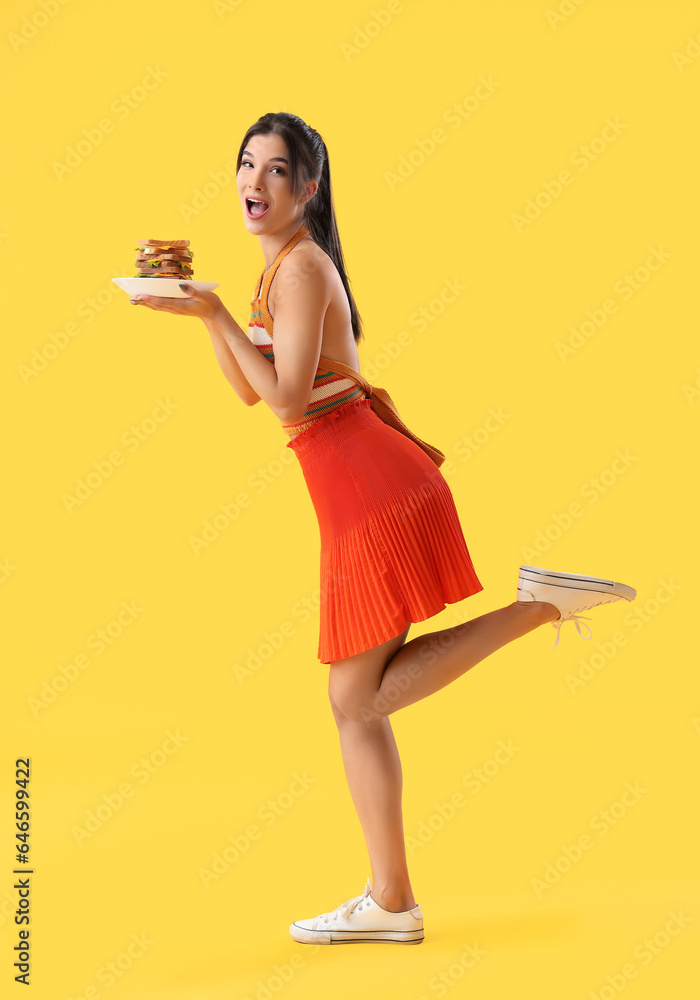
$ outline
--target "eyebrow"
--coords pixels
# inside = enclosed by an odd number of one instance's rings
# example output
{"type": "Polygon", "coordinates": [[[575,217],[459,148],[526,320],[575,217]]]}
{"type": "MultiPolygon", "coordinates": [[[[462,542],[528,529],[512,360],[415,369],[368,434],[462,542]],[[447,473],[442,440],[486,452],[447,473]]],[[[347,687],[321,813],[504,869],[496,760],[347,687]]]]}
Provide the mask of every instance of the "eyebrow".
{"type": "MultiPolygon", "coordinates": [[[[268,160],[268,162],[272,162],[277,161],[282,162],[288,164],[287,159],[280,157],[273,157],[268,160]]],[[[253,156],[254,154],[250,153],[248,150],[244,150],[241,155],[253,156]]]]}

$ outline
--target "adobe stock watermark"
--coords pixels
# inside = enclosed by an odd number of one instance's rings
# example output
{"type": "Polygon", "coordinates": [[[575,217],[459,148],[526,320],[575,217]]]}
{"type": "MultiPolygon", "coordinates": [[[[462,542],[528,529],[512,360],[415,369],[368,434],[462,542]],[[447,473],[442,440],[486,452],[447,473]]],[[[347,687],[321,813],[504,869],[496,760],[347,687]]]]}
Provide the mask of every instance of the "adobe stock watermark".
{"type": "MultiPolygon", "coordinates": [[[[72,318],[58,329],[49,333],[45,341],[38,347],[33,348],[30,360],[25,364],[17,364],[17,371],[22,382],[25,386],[42,372],[80,335],[84,328],[92,323],[117,298],[125,293],[111,280],[95,293],[85,297],[76,307],[75,312],[82,325],[72,318]]],[[[132,262],[120,270],[113,269],[111,273],[112,277],[121,277],[133,268],[132,262]]]]}
{"type": "Polygon", "coordinates": [[[370,705],[362,705],[352,709],[354,720],[362,721],[367,727],[398,710],[405,705],[414,704],[414,699],[407,700],[406,694],[410,692],[414,681],[423,677],[426,667],[432,666],[461,640],[464,635],[472,626],[472,619],[466,619],[458,603],[450,607],[452,624],[433,632],[424,633],[409,640],[399,651],[405,660],[405,652],[410,648],[414,653],[412,661],[405,670],[395,677],[390,665],[382,680],[379,690],[373,697],[370,705]]]}
{"type": "Polygon", "coordinates": [[[632,455],[629,449],[617,449],[609,466],[583,483],[579,489],[579,495],[588,503],[588,508],[577,501],[570,502],[565,511],[552,513],[548,524],[543,528],[536,531],[532,545],[522,545],[521,550],[522,557],[525,562],[535,563],[539,556],[545,553],[572,527],[575,522],[584,516],[586,510],[599,501],[629,470],[638,460],[638,456],[632,455]]]}
{"type": "Polygon", "coordinates": [[[318,613],[321,601],[321,588],[316,588],[311,595],[306,595],[292,605],[289,616],[278,623],[269,630],[265,631],[258,642],[248,648],[243,655],[231,667],[232,673],[241,686],[262,669],[285,644],[288,639],[296,635],[300,625],[305,625],[318,613]]]}
{"type": "Polygon", "coordinates": [[[33,716],[37,718],[59,699],[81,675],[88,668],[117,642],[128,629],[141,617],[145,610],[134,599],[122,601],[118,613],[105,624],[87,636],[84,645],[94,654],[92,659],[84,652],[77,653],[71,662],[60,664],[52,677],[42,683],[39,693],[35,696],[28,696],[27,705],[33,716]]]}
{"type": "Polygon", "coordinates": [[[0,584],[4,583],[18,570],[18,566],[11,562],[9,558],[5,556],[5,558],[0,559],[0,584]]]}
{"type": "Polygon", "coordinates": [[[4,894],[0,903],[0,928],[8,921],[14,925],[14,919],[17,914],[17,895],[12,893],[8,890],[4,894]]]}
{"type": "Polygon", "coordinates": [[[129,774],[137,781],[136,786],[130,781],[121,782],[116,790],[103,793],[101,800],[95,807],[86,811],[82,826],[78,824],[71,826],[71,833],[78,847],[82,846],[103,828],[105,824],[119,812],[127,802],[132,799],[139,786],[143,787],[179,750],[189,740],[189,736],[183,736],[178,729],[174,732],[168,730],[159,746],[147,756],[142,756],[130,769],[129,774]]]}
{"type": "Polygon", "coordinates": [[[260,496],[272,485],[276,483],[288,467],[296,463],[297,459],[295,453],[285,444],[274,457],[264,466],[259,466],[247,479],[248,490],[239,491],[233,499],[219,504],[217,510],[201,523],[198,534],[189,534],[187,542],[194,555],[198,556],[205,551],[239,520],[243,512],[251,507],[255,496],[260,496]]]}
{"type": "MultiPolygon", "coordinates": [[[[467,972],[471,969],[487,955],[487,951],[477,945],[477,941],[469,945],[464,944],[463,949],[453,962],[428,980],[426,986],[431,998],[443,997],[463,979],[467,972]]],[[[429,1000],[428,994],[421,994],[416,1000],[429,1000]]]]}
{"type": "Polygon", "coordinates": [[[548,8],[544,13],[546,21],[553,30],[557,30],[561,25],[567,22],[574,13],[584,4],[585,0],[562,0],[555,9],[548,8]]]}
{"type": "Polygon", "coordinates": [[[178,211],[184,223],[189,223],[191,219],[196,218],[227,188],[236,176],[236,159],[232,158],[225,163],[223,167],[213,169],[209,171],[208,178],[192,191],[190,202],[179,202],[178,211]]]}
{"type": "Polygon", "coordinates": [[[681,910],[667,912],[664,925],[634,947],[632,954],[634,961],[627,962],[616,971],[606,975],[604,984],[588,992],[588,1000],[614,1000],[632,980],[636,979],[640,971],[649,965],[656,957],[664,952],[679,934],[692,923],[692,918],[681,910]]]}
{"type": "MultiPolygon", "coordinates": [[[[489,442],[503,427],[511,418],[511,414],[507,413],[500,404],[494,407],[490,407],[479,425],[453,443],[451,450],[461,462],[467,462],[489,442]]],[[[456,465],[447,459],[440,469],[446,477],[456,471],[456,465]]]]}
{"type": "MultiPolygon", "coordinates": [[[[386,170],[383,175],[391,193],[413,176],[416,172],[449,138],[450,134],[441,127],[434,127],[429,136],[415,138],[411,149],[406,153],[400,154],[395,170],[386,170]]],[[[492,74],[487,77],[480,75],[478,83],[472,92],[460,101],[456,102],[443,112],[442,119],[445,123],[451,125],[452,131],[456,130],[489,100],[502,83],[493,79],[492,74]]]]}
{"type": "MultiPolygon", "coordinates": [[[[301,627],[317,616],[323,602],[323,587],[318,587],[292,604],[288,616],[263,632],[262,636],[232,663],[231,670],[238,683],[242,685],[257,673],[276,656],[290,638],[294,637],[301,627]]],[[[337,568],[329,582],[330,589],[340,587],[346,582],[347,574],[337,568]]]]}
{"type": "Polygon", "coordinates": [[[212,5],[215,12],[219,20],[223,21],[226,15],[238,9],[246,0],[213,0],[212,5]]]}
{"type": "Polygon", "coordinates": [[[39,0],[38,4],[32,13],[23,17],[17,31],[8,32],[6,36],[12,50],[16,53],[22,49],[40,33],[60,12],[71,0],[39,0]]]}
{"type": "Polygon", "coordinates": [[[613,829],[632,811],[648,791],[638,780],[634,782],[626,782],[623,792],[615,801],[595,814],[589,821],[589,827],[598,837],[597,841],[587,832],[582,833],[572,845],[562,844],[559,855],[552,861],[545,864],[542,877],[530,879],[531,888],[538,899],[558,884],[565,875],[613,829]]]}
{"type": "Polygon", "coordinates": [[[199,867],[198,874],[202,885],[206,890],[228,872],[233,864],[246,854],[253,844],[261,839],[265,831],[275,825],[307,792],[317,781],[305,771],[301,774],[295,771],[287,789],[279,793],[273,798],[268,798],[264,804],[259,807],[256,814],[262,824],[256,823],[248,823],[244,830],[228,838],[229,843],[213,855],[209,867],[199,867]]]}
{"type": "Polygon", "coordinates": [[[51,165],[54,175],[62,182],[66,176],[72,174],[104,141],[107,136],[114,133],[118,122],[126,120],[147,98],[151,93],[160,87],[162,83],[170,74],[159,67],[148,66],[142,78],[127,91],[123,91],[109,104],[109,109],[116,120],[108,116],[101,118],[97,124],[82,130],[82,136],[72,145],[66,147],[62,160],[54,160],[51,165]]]}
{"type": "Polygon", "coordinates": [[[367,20],[361,25],[356,26],[353,33],[351,42],[343,40],[340,44],[341,51],[347,63],[365,50],[392,22],[395,17],[405,9],[401,0],[388,0],[386,6],[378,9],[373,8],[367,20]]]}
{"type": "MultiPolygon", "coordinates": [[[[389,341],[382,340],[380,346],[371,359],[361,359],[361,373],[369,382],[376,383],[398,358],[415,343],[415,334],[423,334],[448,311],[450,306],[466,291],[468,287],[459,276],[442,279],[442,285],[431,298],[412,310],[408,316],[406,325],[410,329],[403,329],[389,341]]],[[[275,281],[280,283],[276,291],[278,305],[288,295],[297,291],[308,277],[317,273],[321,258],[315,255],[304,258],[297,266],[294,272],[279,271],[275,281]]]]}
{"type": "MultiPolygon", "coordinates": [[[[460,277],[443,278],[440,289],[428,300],[409,313],[406,324],[413,332],[403,328],[391,341],[382,340],[380,346],[371,359],[362,359],[361,366],[362,370],[361,374],[370,382],[375,382],[415,341],[414,334],[423,334],[448,311],[449,307],[466,291],[468,287],[460,277]]],[[[281,283],[276,288],[276,300],[279,305],[290,292],[296,292],[307,278],[317,272],[321,257],[314,255],[305,258],[299,262],[295,271],[290,273],[280,270],[274,281],[281,283]]]]}
{"type": "Polygon", "coordinates": [[[681,51],[674,50],[671,54],[672,61],[679,73],[683,72],[690,66],[696,62],[700,56],[700,32],[694,36],[688,34],[685,39],[685,48],[681,51]]]}
{"type": "Polygon", "coordinates": [[[318,944],[309,945],[303,944],[303,954],[295,953],[289,957],[288,961],[281,965],[276,963],[271,967],[272,973],[264,979],[258,979],[255,984],[256,990],[253,998],[252,993],[242,998],[242,1000],[273,1000],[273,997],[281,991],[285,985],[289,983],[297,972],[305,967],[308,957],[317,954],[322,945],[318,944]]]}
{"type": "MultiPolygon", "coordinates": [[[[554,345],[559,359],[564,363],[581,350],[606,324],[609,318],[618,312],[619,304],[614,297],[609,297],[593,308],[586,310],[584,319],[578,325],[569,327],[569,337],[564,341],[557,341],[554,345]]],[[[654,274],[660,270],[673,255],[662,247],[649,247],[647,258],[631,272],[627,272],[614,283],[613,290],[622,302],[627,302],[650,281],[654,274]]]]}
{"type": "Polygon", "coordinates": [[[92,462],[92,469],[76,480],[73,493],[63,492],[60,498],[67,512],[71,514],[93,496],[95,492],[111,478],[115,471],[125,463],[127,456],[139,450],[146,441],[150,439],[159,427],[163,425],[180,406],[172,402],[169,397],[164,400],[159,397],[149,414],[137,424],[132,424],[120,435],[119,442],[123,445],[125,450],[118,448],[113,449],[105,456],[92,462]]]}
{"type": "MultiPolygon", "coordinates": [[[[433,803],[433,812],[425,819],[419,821],[414,835],[406,835],[405,846],[411,856],[432,842],[437,834],[441,832],[459,813],[468,804],[468,799],[462,791],[454,791],[447,801],[433,803]]],[[[504,740],[500,739],[491,757],[463,775],[461,782],[469,791],[472,796],[476,795],[487,785],[522,751],[522,747],[513,744],[512,739],[504,740]]]]}
{"type": "Polygon", "coordinates": [[[155,942],[147,936],[146,931],[132,934],[129,943],[124,950],[114,958],[102,965],[96,970],[94,978],[98,986],[90,984],[85,987],[80,995],[72,995],[66,1000],[98,1000],[102,996],[101,989],[110,988],[119,982],[123,977],[133,966],[136,960],[143,956],[155,942]]]}
{"type": "Polygon", "coordinates": [[[690,405],[694,405],[696,401],[700,398],[700,367],[696,370],[694,382],[688,383],[684,383],[682,386],[683,393],[686,400],[690,405]]]}
{"type": "MultiPolygon", "coordinates": [[[[577,672],[565,674],[565,681],[570,694],[575,695],[601,672],[616,656],[620,649],[626,646],[631,635],[621,629],[614,632],[609,640],[594,642],[595,652],[587,658],[579,658],[577,672]]],[[[642,603],[637,601],[632,609],[625,614],[623,623],[632,635],[636,635],[661,612],[662,608],[668,604],[683,588],[672,579],[661,579],[654,595],[648,598],[642,603]]]]}
{"type": "MultiPolygon", "coordinates": [[[[445,278],[440,289],[435,296],[411,312],[407,319],[407,326],[416,334],[424,334],[468,288],[460,278],[445,278]]],[[[415,343],[415,336],[408,330],[402,329],[391,341],[382,340],[379,349],[370,360],[361,362],[361,373],[366,380],[373,384],[387,371],[403,352],[415,343]]]]}
{"type": "MultiPolygon", "coordinates": [[[[517,233],[521,234],[542,216],[543,212],[552,206],[562,195],[565,189],[573,184],[578,177],[569,170],[563,167],[552,180],[543,180],[540,185],[540,190],[533,196],[527,198],[521,211],[512,213],[511,220],[517,233]]],[[[613,120],[608,116],[605,120],[605,126],[597,136],[578,147],[569,155],[569,162],[582,174],[605,153],[628,128],[630,124],[621,122],[617,115],[613,120]]]]}

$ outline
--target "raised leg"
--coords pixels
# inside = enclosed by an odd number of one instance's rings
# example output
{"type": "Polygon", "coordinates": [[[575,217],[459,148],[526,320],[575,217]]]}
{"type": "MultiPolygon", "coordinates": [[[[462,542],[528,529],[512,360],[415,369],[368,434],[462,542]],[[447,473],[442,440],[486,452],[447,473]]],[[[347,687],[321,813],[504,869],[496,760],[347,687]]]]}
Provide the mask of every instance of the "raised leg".
{"type": "Polygon", "coordinates": [[[544,602],[516,602],[455,626],[416,637],[386,657],[381,646],[358,655],[333,662],[330,666],[329,689],[337,706],[348,718],[370,724],[422,699],[455,680],[476,664],[504,645],[546,623],[556,620],[561,615],[554,605],[544,602]]]}

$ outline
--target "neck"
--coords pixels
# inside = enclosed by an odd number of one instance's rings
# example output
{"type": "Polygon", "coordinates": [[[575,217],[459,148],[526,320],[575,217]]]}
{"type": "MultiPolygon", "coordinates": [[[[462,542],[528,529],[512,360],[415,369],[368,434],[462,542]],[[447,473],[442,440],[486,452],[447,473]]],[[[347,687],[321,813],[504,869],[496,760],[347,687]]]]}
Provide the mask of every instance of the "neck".
{"type": "Polygon", "coordinates": [[[289,243],[292,238],[304,224],[302,218],[297,219],[274,233],[268,234],[259,234],[259,238],[265,261],[265,270],[267,270],[274,262],[282,249],[289,243]]]}

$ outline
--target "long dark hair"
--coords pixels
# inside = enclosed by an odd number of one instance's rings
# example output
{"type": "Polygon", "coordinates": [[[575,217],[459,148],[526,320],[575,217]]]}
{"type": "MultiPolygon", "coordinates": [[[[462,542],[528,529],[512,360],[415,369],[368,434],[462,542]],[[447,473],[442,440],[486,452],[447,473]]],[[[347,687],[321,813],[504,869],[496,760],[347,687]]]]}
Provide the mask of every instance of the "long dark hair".
{"type": "Polygon", "coordinates": [[[264,114],[247,130],[239,149],[236,166],[236,172],[240,171],[243,152],[250,138],[255,135],[275,133],[284,140],[288,153],[292,195],[297,198],[301,193],[305,182],[312,179],[318,183],[317,192],[303,207],[304,217],[312,240],[328,254],[336,266],[346,291],[350,308],[353,335],[356,343],[363,337],[362,322],[350,286],[339,236],[333,202],[328,154],[325,143],[319,133],[294,114],[282,112],[264,114]]]}

